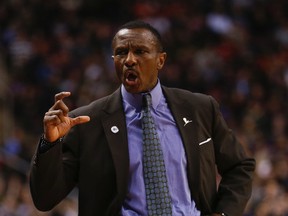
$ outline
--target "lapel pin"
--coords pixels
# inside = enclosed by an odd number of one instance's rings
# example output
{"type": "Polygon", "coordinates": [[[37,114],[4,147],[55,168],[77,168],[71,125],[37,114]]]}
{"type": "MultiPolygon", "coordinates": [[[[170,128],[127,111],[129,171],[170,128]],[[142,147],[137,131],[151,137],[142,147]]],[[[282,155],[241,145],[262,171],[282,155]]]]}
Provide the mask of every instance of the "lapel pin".
{"type": "Polygon", "coordinates": [[[192,120],[188,120],[188,119],[184,117],[183,119],[184,123],[184,126],[188,125],[187,124],[192,122],[192,120]]]}
{"type": "Polygon", "coordinates": [[[113,133],[118,133],[119,131],[118,127],[117,126],[113,126],[112,125],[111,130],[113,133]]]}

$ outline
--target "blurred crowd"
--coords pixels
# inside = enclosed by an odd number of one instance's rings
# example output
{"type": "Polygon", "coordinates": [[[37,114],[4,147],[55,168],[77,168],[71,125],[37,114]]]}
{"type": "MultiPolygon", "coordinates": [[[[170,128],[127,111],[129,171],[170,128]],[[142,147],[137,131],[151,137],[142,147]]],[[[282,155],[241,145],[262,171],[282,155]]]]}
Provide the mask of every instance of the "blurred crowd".
{"type": "Polygon", "coordinates": [[[237,135],[247,151],[256,159],[257,163],[252,195],[245,212],[245,216],[288,216],[288,210],[288,33],[288,2],[284,0],[138,0],[131,1],[124,0],[2,0],[0,4],[0,216],[77,216],[77,188],[51,212],[41,213],[34,208],[29,192],[28,171],[31,159],[42,131],[42,118],[54,101],[54,94],[60,91],[71,91],[72,95],[66,102],[71,110],[108,94],[115,90],[119,85],[115,75],[111,55],[111,40],[118,26],[133,19],[142,19],[150,23],[159,30],[163,38],[168,57],[166,64],[160,75],[161,83],[167,86],[171,86],[212,95],[220,103],[222,112],[228,124],[237,135]]]}

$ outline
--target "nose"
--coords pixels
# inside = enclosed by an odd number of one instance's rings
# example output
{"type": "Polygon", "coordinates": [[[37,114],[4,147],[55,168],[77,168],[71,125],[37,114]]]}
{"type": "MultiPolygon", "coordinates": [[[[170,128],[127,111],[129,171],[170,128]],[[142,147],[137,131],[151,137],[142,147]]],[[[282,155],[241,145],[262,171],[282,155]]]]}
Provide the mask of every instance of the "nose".
{"type": "Polygon", "coordinates": [[[129,67],[134,66],[136,63],[136,58],[134,54],[132,53],[134,52],[129,51],[126,58],[125,63],[126,66],[129,67]]]}

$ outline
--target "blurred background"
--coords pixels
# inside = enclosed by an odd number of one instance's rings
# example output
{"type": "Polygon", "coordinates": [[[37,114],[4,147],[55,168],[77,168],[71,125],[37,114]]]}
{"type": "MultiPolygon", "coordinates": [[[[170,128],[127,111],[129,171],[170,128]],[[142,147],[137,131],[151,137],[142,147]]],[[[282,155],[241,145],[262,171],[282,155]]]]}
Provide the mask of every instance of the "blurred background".
{"type": "Polygon", "coordinates": [[[71,110],[113,92],[119,85],[114,72],[110,42],[113,35],[119,26],[133,19],[143,19],[159,30],[162,35],[168,56],[167,63],[160,75],[162,84],[208,94],[216,98],[221,106],[221,110],[228,124],[238,136],[245,148],[257,161],[253,193],[245,212],[245,216],[288,216],[288,111],[287,107],[288,91],[288,0],[137,0],[133,1],[123,0],[1,0],[0,7],[0,216],[77,216],[77,189],[52,211],[43,213],[36,210],[31,200],[27,179],[30,162],[42,131],[42,117],[54,102],[54,94],[60,91],[72,91],[72,96],[66,101],[71,110]]]}

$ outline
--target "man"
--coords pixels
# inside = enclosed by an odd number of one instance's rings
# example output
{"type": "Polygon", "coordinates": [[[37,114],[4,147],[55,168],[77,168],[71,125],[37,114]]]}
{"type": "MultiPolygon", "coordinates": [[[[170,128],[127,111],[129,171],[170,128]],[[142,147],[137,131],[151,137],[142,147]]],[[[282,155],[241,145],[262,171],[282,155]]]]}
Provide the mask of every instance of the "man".
{"type": "Polygon", "coordinates": [[[142,108],[142,96],[148,93],[152,98],[152,114],[163,151],[169,193],[171,204],[171,213],[164,213],[160,215],[183,215],[187,216],[212,215],[218,215],[241,216],[251,193],[252,177],[255,166],[255,161],[247,156],[231,131],[225,123],[213,98],[205,95],[192,93],[184,90],[168,88],[161,85],[157,75],[165,63],[166,54],[163,50],[160,34],[150,25],[140,21],[133,21],[122,26],[112,40],[113,58],[117,75],[122,84],[113,94],[93,102],[87,106],[81,107],[71,112],[62,100],[71,94],[65,91],[55,95],[55,103],[44,116],[44,132],[33,160],[30,179],[32,197],[37,208],[44,211],[49,210],[59,203],[77,185],[79,189],[79,215],[85,216],[106,215],[148,215],[149,209],[148,205],[151,201],[146,200],[147,189],[144,178],[143,169],[143,148],[141,121],[143,117],[142,108]],[[216,175],[215,164],[222,179],[217,189],[216,175]]]}

